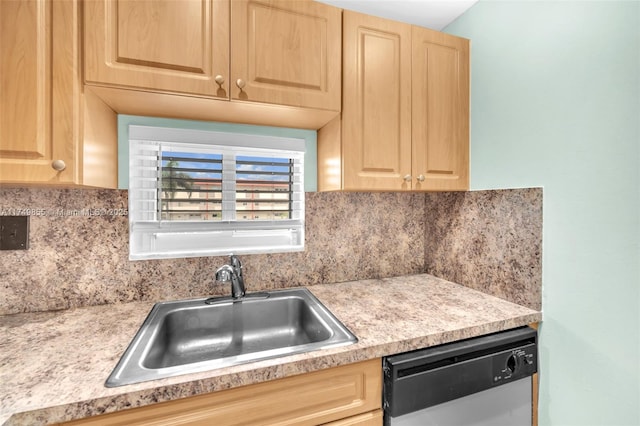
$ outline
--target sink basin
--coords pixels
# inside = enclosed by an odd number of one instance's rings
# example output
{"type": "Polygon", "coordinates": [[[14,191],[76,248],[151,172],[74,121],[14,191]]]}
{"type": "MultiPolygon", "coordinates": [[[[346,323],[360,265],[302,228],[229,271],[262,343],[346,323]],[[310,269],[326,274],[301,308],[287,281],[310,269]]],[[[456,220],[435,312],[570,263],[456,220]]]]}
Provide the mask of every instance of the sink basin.
{"type": "Polygon", "coordinates": [[[355,343],[357,338],[328,311],[306,288],[291,289],[249,294],[239,301],[228,298],[198,299],[156,303],[138,332],[106,382],[106,387],[112,387],[169,377],[310,351],[355,343]]]}

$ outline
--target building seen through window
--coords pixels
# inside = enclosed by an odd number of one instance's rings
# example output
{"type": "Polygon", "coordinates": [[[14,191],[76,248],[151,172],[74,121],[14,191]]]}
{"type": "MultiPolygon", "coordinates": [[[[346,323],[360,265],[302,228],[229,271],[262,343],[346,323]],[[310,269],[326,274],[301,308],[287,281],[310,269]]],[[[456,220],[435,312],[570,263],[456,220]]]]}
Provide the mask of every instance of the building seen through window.
{"type": "MultiPolygon", "coordinates": [[[[162,220],[179,221],[223,221],[223,189],[222,156],[213,154],[203,155],[195,155],[191,153],[163,153],[162,160],[161,185],[159,185],[159,207],[162,220]]],[[[292,187],[292,162],[285,158],[238,157],[235,161],[235,220],[279,220],[291,218],[292,187]]]]}

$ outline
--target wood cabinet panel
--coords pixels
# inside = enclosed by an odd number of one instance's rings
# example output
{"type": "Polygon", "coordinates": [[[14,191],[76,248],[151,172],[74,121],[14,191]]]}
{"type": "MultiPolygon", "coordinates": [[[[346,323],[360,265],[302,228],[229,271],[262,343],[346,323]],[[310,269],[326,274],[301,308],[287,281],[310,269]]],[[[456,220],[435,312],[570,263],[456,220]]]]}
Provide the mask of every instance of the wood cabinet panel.
{"type": "MultiPolygon", "coordinates": [[[[317,425],[381,409],[382,376],[381,359],[367,361],[277,380],[144,407],[70,422],[66,425],[132,425],[245,425],[317,425]]],[[[345,423],[349,424],[369,424],[367,423],[345,423]]]]}
{"type": "Polygon", "coordinates": [[[4,168],[6,162],[23,163],[26,158],[33,164],[30,173],[41,174],[37,169],[42,168],[50,175],[56,175],[50,166],[54,153],[54,148],[52,144],[51,111],[47,106],[51,104],[52,94],[51,78],[53,65],[51,56],[52,34],[52,4],[44,0],[32,0],[28,1],[0,1],[0,154],[4,168]]]}
{"type": "Polygon", "coordinates": [[[229,45],[229,5],[228,1],[207,0],[157,1],[113,0],[97,0],[85,3],[85,80],[89,83],[112,85],[142,89],[227,98],[227,81],[220,86],[214,81],[217,74],[228,81],[229,45]]]}
{"type": "Polygon", "coordinates": [[[371,412],[341,420],[336,421],[334,422],[328,423],[324,426],[383,426],[383,410],[377,410],[372,412],[371,412]]]}
{"type": "Polygon", "coordinates": [[[412,154],[413,172],[415,176],[425,176],[425,181],[416,181],[415,188],[433,190],[461,190],[468,189],[469,133],[469,45],[467,40],[423,28],[414,27],[412,37],[413,54],[412,71],[412,134],[413,150],[412,154]]]}
{"type": "Polygon", "coordinates": [[[161,2],[155,5],[151,2],[139,1],[134,2],[121,0],[114,3],[107,3],[107,13],[111,14],[115,27],[114,31],[115,41],[113,47],[117,61],[123,63],[154,66],[160,69],[172,69],[203,74],[208,66],[207,58],[211,55],[210,47],[211,17],[207,10],[211,3],[199,1],[161,2]],[[184,25],[189,22],[193,25],[184,25]]]}
{"type": "Polygon", "coordinates": [[[260,125],[286,127],[292,127],[315,130],[321,127],[334,118],[338,113],[334,111],[292,107],[281,105],[267,105],[255,102],[233,102],[217,101],[199,97],[177,96],[171,94],[146,92],[116,88],[111,88],[91,86],[91,91],[96,93],[112,108],[122,114],[176,118],[184,118],[194,120],[216,121],[260,125]]]}
{"type": "Polygon", "coordinates": [[[233,80],[231,93],[233,99],[340,111],[341,63],[341,9],[312,1],[270,0],[233,0],[231,4],[231,76],[233,80]]]}
{"type": "Polygon", "coordinates": [[[344,15],[344,48],[343,125],[344,189],[394,190],[410,188],[410,182],[404,182],[403,177],[411,174],[411,25],[346,11],[344,15]]]}
{"type": "Polygon", "coordinates": [[[0,183],[21,184],[70,185],[113,187],[117,186],[117,154],[116,117],[114,112],[98,99],[83,93],[80,76],[80,5],[78,1],[19,0],[0,2],[0,183]],[[54,163],[62,168],[57,170],[52,167],[54,163]]]}

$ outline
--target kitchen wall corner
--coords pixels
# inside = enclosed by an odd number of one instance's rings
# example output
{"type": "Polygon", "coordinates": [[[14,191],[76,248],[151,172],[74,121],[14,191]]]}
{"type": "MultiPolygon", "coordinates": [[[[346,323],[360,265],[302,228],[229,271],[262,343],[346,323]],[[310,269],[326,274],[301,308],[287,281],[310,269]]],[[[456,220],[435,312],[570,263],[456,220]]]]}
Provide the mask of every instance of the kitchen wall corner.
{"type": "Polygon", "coordinates": [[[434,275],[536,310],[542,310],[542,188],[436,193],[426,194],[425,258],[426,272],[434,275]]]}

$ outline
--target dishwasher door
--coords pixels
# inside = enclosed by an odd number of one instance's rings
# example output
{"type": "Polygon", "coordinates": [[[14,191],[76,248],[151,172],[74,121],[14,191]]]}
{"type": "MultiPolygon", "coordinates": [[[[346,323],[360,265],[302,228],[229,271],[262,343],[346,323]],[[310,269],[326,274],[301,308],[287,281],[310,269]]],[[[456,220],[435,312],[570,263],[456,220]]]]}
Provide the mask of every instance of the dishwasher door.
{"type": "Polygon", "coordinates": [[[384,358],[384,424],[388,426],[532,426],[532,376],[537,370],[537,331],[528,327],[521,328],[384,358]]]}
{"type": "Polygon", "coordinates": [[[390,416],[388,424],[394,426],[524,426],[530,426],[532,422],[532,387],[531,378],[527,377],[504,385],[416,411],[405,414],[394,418],[390,416]]]}

